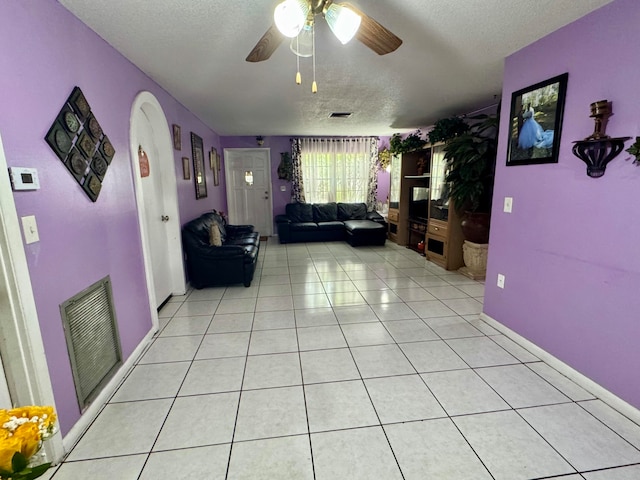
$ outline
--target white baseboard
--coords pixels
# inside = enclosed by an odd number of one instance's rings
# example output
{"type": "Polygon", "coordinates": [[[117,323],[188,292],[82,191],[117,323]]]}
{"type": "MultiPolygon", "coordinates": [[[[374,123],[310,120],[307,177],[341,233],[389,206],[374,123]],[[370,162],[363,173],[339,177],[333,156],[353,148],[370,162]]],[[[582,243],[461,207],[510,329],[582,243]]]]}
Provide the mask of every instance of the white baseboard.
{"type": "Polygon", "coordinates": [[[631,405],[608,390],[541,348],[496,320],[484,313],[480,313],[480,318],[528,351],[571,380],[587,391],[625,416],[635,423],[640,425],[640,410],[631,405]]]}
{"type": "Polygon", "coordinates": [[[152,340],[156,330],[151,330],[143,339],[126,361],[115,374],[100,393],[89,406],[67,434],[63,438],[63,445],[66,456],[80,439],[84,433],[93,422],[111,397],[134,366],[137,361],[152,340]]]}

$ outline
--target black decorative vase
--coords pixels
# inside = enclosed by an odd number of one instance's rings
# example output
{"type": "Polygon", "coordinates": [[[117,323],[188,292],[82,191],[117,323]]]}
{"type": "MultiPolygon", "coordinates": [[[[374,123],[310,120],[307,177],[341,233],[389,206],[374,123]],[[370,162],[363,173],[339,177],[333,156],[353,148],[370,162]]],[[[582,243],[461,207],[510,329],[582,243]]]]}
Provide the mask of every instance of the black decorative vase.
{"type": "Polygon", "coordinates": [[[487,244],[489,240],[490,217],[490,213],[466,212],[461,223],[463,236],[468,241],[479,244],[487,244]]]}

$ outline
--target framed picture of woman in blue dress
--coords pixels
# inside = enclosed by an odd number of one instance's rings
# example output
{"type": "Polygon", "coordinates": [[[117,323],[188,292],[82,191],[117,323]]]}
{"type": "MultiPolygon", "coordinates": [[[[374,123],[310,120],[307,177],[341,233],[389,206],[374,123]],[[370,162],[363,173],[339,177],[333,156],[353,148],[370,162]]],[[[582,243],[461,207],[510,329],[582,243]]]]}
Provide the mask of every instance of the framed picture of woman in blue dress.
{"type": "Polygon", "coordinates": [[[512,94],[510,114],[509,142],[506,166],[551,163],[557,163],[559,150],[562,123],[567,84],[568,74],[566,73],[517,91],[512,94]]]}

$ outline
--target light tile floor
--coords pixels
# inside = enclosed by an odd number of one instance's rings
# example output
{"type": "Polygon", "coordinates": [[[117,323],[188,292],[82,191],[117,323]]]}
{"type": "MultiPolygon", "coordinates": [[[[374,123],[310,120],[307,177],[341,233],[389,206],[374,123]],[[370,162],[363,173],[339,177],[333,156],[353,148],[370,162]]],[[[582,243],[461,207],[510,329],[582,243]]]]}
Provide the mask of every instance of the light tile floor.
{"type": "Polygon", "coordinates": [[[413,252],[390,243],[383,247],[351,247],[342,243],[281,245],[271,241],[262,244],[259,266],[253,285],[197,290],[173,299],[160,311],[161,329],[154,341],[62,465],[47,474],[55,480],[248,479],[354,479],[516,480],[520,479],[623,480],[640,479],[640,428],[478,318],[485,286],[456,273],[444,271],[413,252]]]}

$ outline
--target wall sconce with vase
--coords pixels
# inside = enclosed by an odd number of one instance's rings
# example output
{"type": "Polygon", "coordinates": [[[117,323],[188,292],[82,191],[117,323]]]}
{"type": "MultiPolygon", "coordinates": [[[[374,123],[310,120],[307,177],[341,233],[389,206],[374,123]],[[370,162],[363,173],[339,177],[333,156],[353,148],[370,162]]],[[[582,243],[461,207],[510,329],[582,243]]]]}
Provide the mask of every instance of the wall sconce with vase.
{"type": "Polygon", "coordinates": [[[583,140],[574,142],[573,151],[574,155],[584,161],[587,166],[587,175],[593,178],[598,178],[604,176],[606,165],[622,152],[624,145],[624,142],[631,137],[622,137],[612,138],[605,134],[606,126],[608,119],[612,114],[612,103],[605,100],[592,103],[590,107],[591,111],[590,117],[594,118],[595,124],[594,133],[583,140]]]}

